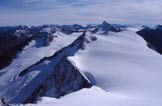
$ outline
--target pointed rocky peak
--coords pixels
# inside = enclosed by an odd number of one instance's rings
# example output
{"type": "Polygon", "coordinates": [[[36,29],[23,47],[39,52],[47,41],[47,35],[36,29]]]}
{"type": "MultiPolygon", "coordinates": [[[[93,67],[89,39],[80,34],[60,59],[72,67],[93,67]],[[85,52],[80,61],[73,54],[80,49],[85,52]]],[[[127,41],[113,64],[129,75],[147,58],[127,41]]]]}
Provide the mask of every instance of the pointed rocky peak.
{"type": "Polygon", "coordinates": [[[98,33],[103,35],[107,35],[110,30],[111,32],[111,30],[113,26],[105,21],[104,20],[102,24],[98,26],[98,33]]]}
{"type": "Polygon", "coordinates": [[[103,20],[102,25],[110,25],[108,22],[104,21],[103,20]]]}
{"type": "Polygon", "coordinates": [[[109,27],[112,27],[110,24],[105,21],[103,21],[103,22],[100,26],[102,30],[107,30],[111,28],[109,27]]]}

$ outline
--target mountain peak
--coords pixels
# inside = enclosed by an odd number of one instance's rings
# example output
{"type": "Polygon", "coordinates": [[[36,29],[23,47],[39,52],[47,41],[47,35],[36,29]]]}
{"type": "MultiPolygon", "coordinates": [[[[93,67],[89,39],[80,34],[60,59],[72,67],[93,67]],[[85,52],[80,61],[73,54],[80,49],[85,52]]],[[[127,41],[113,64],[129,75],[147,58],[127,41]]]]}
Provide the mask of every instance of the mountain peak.
{"type": "Polygon", "coordinates": [[[110,25],[107,21],[103,21],[102,24],[103,25],[110,25]]]}

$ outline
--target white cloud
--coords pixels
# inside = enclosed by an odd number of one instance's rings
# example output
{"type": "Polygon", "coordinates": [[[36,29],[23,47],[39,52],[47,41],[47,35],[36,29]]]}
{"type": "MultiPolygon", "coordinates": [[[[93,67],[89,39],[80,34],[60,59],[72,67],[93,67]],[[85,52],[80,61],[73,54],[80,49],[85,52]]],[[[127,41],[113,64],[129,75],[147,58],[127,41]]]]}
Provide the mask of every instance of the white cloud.
{"type": "Polygon", "coordinates": [[[98,23],[104,21],[102,20],[106,20],[109,22],[114,23],[118,23],[139,24],[162,24],[162,1],[160,0],[96,0],[92,2],[91,0],[77,0],[77,2],[73,2],[76,0],[67,0],[64,2],[66,0],[63,0],[60,2],[57,0],[26,0],[29,4],[31,3],[38,2],[37,4],[33,4],[34,7],[29,7],[32,9],[19,9],[7,10],[2,9],[0,10],[0,14],[6,13],[0,17],[0,23],[1,25],[22,24],[49,24],[53,23],[60,24],[70,24],[77,23],[81,24],[92,23],[98,23]]]}

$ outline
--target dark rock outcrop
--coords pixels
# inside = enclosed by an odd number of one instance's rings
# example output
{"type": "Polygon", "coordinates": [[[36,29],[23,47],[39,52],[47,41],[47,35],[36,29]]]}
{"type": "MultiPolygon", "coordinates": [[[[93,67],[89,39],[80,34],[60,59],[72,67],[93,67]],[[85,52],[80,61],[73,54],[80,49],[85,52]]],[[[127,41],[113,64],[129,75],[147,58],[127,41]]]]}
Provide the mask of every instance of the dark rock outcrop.
{"type": "Polygon", "coordinates": [[[18,30],[9,29],[6,31],[2,31],[0,37],[0,69],[1,69],[9,65],[19,52],[22,51],[23,48],[30,42],[32,37],[31,37],[30,32],[22,30],[25,32],[18,32],[18,30]],[[30,36],[28,36],[29,34],[30,36]]]}
{"type": "Polygon", "coordinates": [[[38,99],[38,97],[45,96],[58,98],[67,94],[74,92],[83,88],[88,88],[92,86],[82,75],[79,71],[71,62],[66,59],[68,58],[63,58],[56,66],[52,75],[49,77],[36,89],[35,90],[31,95],[31,96],[27,98],[24,102],[25,103],[31,103],[36,102],[34,101],[38,99]]]}
{"type": "Polygon", "coordinates": [[[138,34],[144,38],[147,42],[148,43],[148,47],[150,47],[150,48],[155,50],[161,54],[162,54],[162,26],[160,25],[159,25],[155,28],[153,28],[145,27],[141,30],[136,33],[138,34]]]}
{"type": "Polygon", "coordinates": [[[109,31],[116,32],[118,32],[122,31],[119,25],[116,25],[110,24],[105,21],[102,23],[102,24],[94,26],[88,26],[88,28],[92,29],[93,27],[93,30],[91,30],[91,33],[95,34],[96,33],[99,31],[100,31],[100,34],[104,35],[108,35],[109,31]]]}
{"type": "MultiPolygon", "coordinates": [[[[67,94],[81,89],[82,88],[88,88],[92,86],[92,85],[79,71],[71,62],[67,60],[67,57],[70,56],[74,55],[82,46],[85,39],[85,31],[82,35],[77,38],[74,42],[58,51],[52,56],[50,57],[46,57],[26,69],[19,74],[15,80],[13,80],[5,90],[5,92],[7,88],[7,93],[11,92],[12,93],[8,96],[10,97],[13,95],[12,99],[6,101],[13,103],[30,103],[35,101],[38,97],[43,96],[47,96],[59,98],[59,97],[67,94]],[[14,92],[13,89],[18,89],[18,91],[14,92]]],[[[4,96],[5,100],[7,97],[5,98],[4,96]]]]}

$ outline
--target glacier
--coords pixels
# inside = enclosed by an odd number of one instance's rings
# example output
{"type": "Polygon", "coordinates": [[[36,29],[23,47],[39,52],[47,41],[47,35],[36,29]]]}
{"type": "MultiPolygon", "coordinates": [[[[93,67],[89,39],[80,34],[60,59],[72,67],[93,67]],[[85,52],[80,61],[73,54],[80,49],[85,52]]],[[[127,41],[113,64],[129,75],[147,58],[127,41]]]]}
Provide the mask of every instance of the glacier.
{"type": "Polygon", "coordinates": [[[17,106],[21,105],[28,106],[94,106],[162,106],[162,91],[161,93],[162,86],[162,65],[162,56],[158,51],[150,49],[148,46],[149,42],[141,35],[137,32],[145,30],[145,26],[125,26],[109,24],[104,22],[100,25],[89,25],[84,27],[79,25],[48,26],[42,31],[48,32],[49,36],[54,36],[54,40],[50,41],[47,46],[41,45],[40,47],[34,46],[45,41],[42,39],[32,39],[18,55],[18,57],[14,58],[11,64],[0,70],[0,80],[2,81],[0,84],[0,97],[3,97],[9,104],[17,106]],[[50,30],[53,28],[57,28],[53,32],[50,30]]]}

